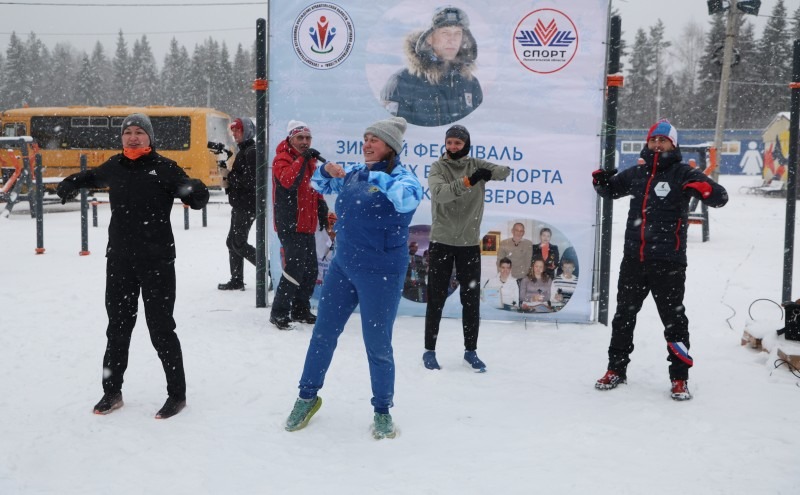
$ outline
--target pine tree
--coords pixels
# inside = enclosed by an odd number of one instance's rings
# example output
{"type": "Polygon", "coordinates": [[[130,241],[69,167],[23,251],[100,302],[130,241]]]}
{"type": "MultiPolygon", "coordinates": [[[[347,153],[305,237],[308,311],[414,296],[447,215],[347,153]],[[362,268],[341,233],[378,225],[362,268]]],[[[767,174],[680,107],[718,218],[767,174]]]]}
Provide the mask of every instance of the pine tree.
{"type": "Polygon", "coordinates": [[[5,100],[4,95],[6,82],[5,81],[5,61],[4,56],[0,52],[0,111],[6,108],[5,100]]]}
{"type": "Polygon", "coordinates": [[[662,110],[663,100],[662,88],[666,77],[666,62],[667,50],[672,44],[665,40],[664,25],[662,21],[658,19],[655,25],[650,28],[648,41],[655,59],[653,66],[654,71],[653,78],[654,93],[653,103],[655,107],[654,112],[655,120],[663,118],[666,116],[671,117],[669,114],[665,114],[662,110]]]}
{"type": "Polygon", "coordinates": [[[179,45],[176,39],[172,37],[169,50],[165,57],[160,79],[162,83],[163,97],[164,104],[175,106],[191,106],[190,100],[191,82],[189,79],[191,64],[186,48],[179,45]]]}
{"type": "Polygon", "coordinates": [[[786,20],[787,14],[783,0],[778,0],[773,9],[756,47],[758,64],[756,68],[758,76],[764,84],[754,87],[758,104],[759,112],[762,116],[760,128],[765,126],[774,116],[778,112],[788,110],[790,93],[786,90],[786,86],[791,78],[791,63],[792,59],[789,36],[789,27],[786,20]]]}
{"type": "Polygon", "coordinates": [[[103,82],[100,72],[93,67],[92,60],[85,52],[81,59],[80,67],[75,76],[75,101],[80,104],[94,106],[102,106],[103,102],[102,96],[103,92],[103,82]]]}
{"type": "Polygon", "coordinates": [[[715,128],[719,94],[719,89],[721,74],[721,67],[726,29],[725,14],[714,14],[711,19],[711,26],[707,33],[704,53],[699,62],[699,72],[700,78],[699,89],[693,105],[688,113],[694,128],[700,128],[711,129],[715,128]]]}
{"type": "Polygon", "coordinates": [[[255,116],[255,96],[251,86],[256,74],[254,60],[246,50],[239,43],[234,59],[232,73],[235,92],[233,96],[233,102],[230,112],[232,115],[241,116],[245,115],[250,116],[255,116]]]}
{"type": "Polygon", "coordinates": [[[162,101],[159,94],[158,77],[158,72],[152,51],[145,35],[143,35],[141,39],[134,42],[133,53],[131,63],[133,83],[132,88],[132,104],[144,106],[157,104],[162,101]]]}
{"type": "Polygon", "coordinates": [[[44,92],[40,100],[40,105],[47,106],[59,106],[64,104],[64,102],[74,102],[74,81],[77,65],[73,47],[67,43],[58,43],[54,48],[50,57],[51,62],[42,75],[44,84],[44,92]]]}
{"type": "Polygon", "coordinates": [[[6,52],[6,62],[4,67],[5,83],[3,94],[5,101],[5,108],[18,108],[30,103],[31,93],[31,87],[30,82],[33,76],[29,74],[30,67],[27,63],[27,52],[23,43],[14,31],[12,32],[6,52]]]}
{"type": "Polygon", "coordinates": [[[732,67],[729,91],[729,101],[726,128],[760,128],[763,123],[763,118],[758,108],[758,102],[754,90],[761,82],[754,69],[757,63],[756,44],[753,24],[747,20],[737,36],[736,45],[740,61],[732,67]]]}
{"type": "Polygon", "coordinates": [[[113,77],[113,72],[111,63],[106,56],[104,50],[103,45],[97,41],[93,50],[90,61],[90,67],[97,78],[98,87],[97,88],[97,93],[94,98],[98,105],[105,105],[109,104],[109,95],[111,94],[113,77]]]}
{"type": "Polygon", "coordinates": [[[790,39],[795,41],[800,40],[800,4],[793,14],[791,22],[792,26],[791,30],[790,39]]]}
{"type": "Polygon", "coordinates": [[[26,63],[28,67],[26,73],[27,79],[26,81],[30,90],[27,104],[31,106],[41,106],[46,102],[47,96],[48,68],[50,64],[50,57],[48,49],[40,39],[31,31],[25,43],[26,59],[26,63]]]}
{"type": "Polygon", "coordinates": [[[215,108],[228,112],[234,111],[235,105],[235,97],[237,93],[236,82],[237,78],[233,72],[233,67],[231,63],[228,50],[226,45],[223,41],[222,47],[220,52],[218,77],[216,77],[219,94],[219,98],[215,105],[215,108]]]}
{"type": "Polygon", "coordinates": [[[112,62],[113,76],[112,91],[109,99],[111,104],[129,105],[131,101],[131,92],[133,84],[133,79],[131,71],[131,61],[126,42],[121,30],[118,36],[115,55],[112,62]]]}
{"type": "Polygon", "coordinates": [[[187,92],[187,99],[191,106],[206,106],[208,98],[210,100],[210,76],[206,70],[208,55],[207,47],[204,43],[203,45],[195,45],[188,77],[193,83],[187,92]]]}
{"type": "Polygon", "coordinates": [[[620,100],[621,104],[620,121],[619,126],[623,128],[643,128],[650,125],[653,120],[655,107],[652,103],[655,95],[653,82],[652,82],[655,71],[655,55],[653,51],[653,46],[649,41],[644,30],[640,28],[637,32],[631,53],[629,70],[620,100]]]}

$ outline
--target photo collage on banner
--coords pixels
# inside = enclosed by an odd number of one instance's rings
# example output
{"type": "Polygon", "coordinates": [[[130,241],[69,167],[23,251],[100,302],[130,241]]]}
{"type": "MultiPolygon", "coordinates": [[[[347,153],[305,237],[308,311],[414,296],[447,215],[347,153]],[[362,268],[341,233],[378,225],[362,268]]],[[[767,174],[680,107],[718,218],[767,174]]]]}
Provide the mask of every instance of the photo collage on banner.
{"type": "MultiPolygon", "coordinates": [[[[600,165],[609,0],[497,1],[461,0],[434,6],[423,0],[401,0],[386,8],[367,1],[316,2],[284,0],[269,7],[269,159],[270,163],[291,119],[307,123],[313,135],[312,145],[325,159],[342,164],[362,162],[363,131],[373,122],[396,115],[409,121],[400,161],[417,176],[426,193],[411,223],[409,238],[409,263],[399,315],[425,315],[427,256],[430,243],[431,203],[427,180],[431,164],[444,154],[445,131],[455,123],[467,128],[471,137],[471,156],[513,169],[506,180],[487,182],[481,231],[481,316],[488,319],[509,320],[536,319],[583,323],[592,319],[592,278],[594,258],[596,199],[589,174],[600,165]]],[[[335,252],[335,232],[319,231],[317,237],[320,284],[335,252]]],[[[444,316],[461,317],[458,283],[453,277],[444,316]]],[[[279,240],[269,225],[271,260],[280,259],[279,240]]],[[[280,263],[271,263],[274,278],[280,277],[280,263]]],[[[333,212],[336,199],[325,198],[333,212]]]]}

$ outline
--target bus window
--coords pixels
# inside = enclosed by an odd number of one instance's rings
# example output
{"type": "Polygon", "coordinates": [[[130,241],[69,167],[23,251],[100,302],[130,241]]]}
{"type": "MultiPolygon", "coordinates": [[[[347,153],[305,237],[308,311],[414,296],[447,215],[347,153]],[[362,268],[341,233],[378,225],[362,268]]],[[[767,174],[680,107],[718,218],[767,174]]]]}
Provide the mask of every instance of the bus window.
{"type": "Polygon", "coordinates": [[[155,135],[156,148],[160,150],[186,150],[190,149],[191,139],[190,133],[191,129],[191,119],[187,116],[179,116],[175,117],[150,117],[153,127],[153,131],[155,135]]]}
{"type": "Polygon", "coordinates": [[[23,136],[27,135],[26,131],[26,127],[24,123],[12,123],[5,123],[2,130],[2,136],[6,137],[10,137],[23,136]]]}
{"type": "Polygon", "coordinates": [[[67,117],[31,117],[31,134],[34,139],[42,149],[52,150],[65,148],[67,147],[66,138],[66,133],[70,119],[67,117]]]}
{"type": "Polygon", "coordinates": [[[207,120],[207,133],[208,141],[225,144],[227,148],[233,150],[233,145],[235,144],[229,129],[229,119],[213,116],[209,116],[207,120]]]}
{"type": "Polygon", "coordinates": [[[66,137],[66,148],[77,149],[121,149],[121,143],[119,131],[108,127],[108,117],[73,117],[71,120],[71,127],[68,129],[66,137]]]}

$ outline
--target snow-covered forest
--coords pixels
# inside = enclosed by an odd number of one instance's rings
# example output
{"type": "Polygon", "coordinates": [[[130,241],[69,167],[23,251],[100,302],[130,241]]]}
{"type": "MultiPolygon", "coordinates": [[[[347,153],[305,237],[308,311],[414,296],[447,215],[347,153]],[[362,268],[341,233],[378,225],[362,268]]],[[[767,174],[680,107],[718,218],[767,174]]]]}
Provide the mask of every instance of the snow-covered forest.
{"type": "Polygon", "coordinates": [[[98,41],[91,53],[79,52],[68,42],[60,42],[49,48],[34,32],[23,37],[13,33],[4,54],[0,55],[0,110],[25,106],[112,105],[142,105],[209,106],[233,115],[255,115],[255,98],[250,90],[255,72],[254,49],[238,45],[233,53],[226,45],[209,37],[201,44],[194,46],[192,53],[173,38],[163,61],[157,63],[150,43],[145,35],[133,40],[132,46],[126,36],[120,31],[113,53],[98,41]]]}
{"type": "MultiPolygon", "coordinates": [[[[722,51],[725,35],[726,13],[720,13],[701,20],[687,20],[678,39],[666,40],[664,24],[658,18],[648,29],[638,28],[632,46],[625,46],[626,61],[623,66],[625,85],[620,96],[619,125],[623,128],[644,128],[660,117],[668,117],[679,129],[714,128],[720,85],[722,51]]],[[[769,16],[763,31],[758,37],[750,15],[741,15],[734,47],[735,58],[730,83],[727,128],[764,128],[777,112],[789,110],[789,92],[785,89],[791,80],[793,40],[800,40],[800,2],[779,0],[770,11],[761,11],[759,16],[769,16]]],[[[626,22],[622,17],[622,29],[626,31],[626,22]]]]}
{"type": "MultiPolygon", "coordinates": [[[[201,44],[186,48],[173,37],[163,61],[156,60],[147,35],[132,39],[120,31],[114,47],[105,46],[98,41],[91,53],[77,50],[67,40],[48,47],[34,32],[26,35],[13,34],[4,52],[0,53],[0,110],[25,106],[104,105],[122,104],[143,105],[210,106],[233,115],[254,115],[256,102],[250,89],[255,72],[253,46],[229,47],[209,37],[201,44]]],[[[725,17],[723,13],[699,19],[687,19],[677,39],[666,39],[664,24],[657,17],[649,28],[637,28],[633,43],[623,47],[623,71],[625,82],[620,99],[619,125],[623,128],[643,128],[665,115],[680,129],[714,128],[718,100],[722,50],[725,33],[725,17]]],[[[753,16],[741,15],[736,38],[736,64],[732,68],[727,127],[732,128],[763,128],[776,113],[788,110],[793,40],[800,39],[800,4],[779,0],[771,10],[759,13],[768,18],[760,37],[756,32],[753,16]]],[[[634,25],[622,17],[623,34],[634,25]]]]}

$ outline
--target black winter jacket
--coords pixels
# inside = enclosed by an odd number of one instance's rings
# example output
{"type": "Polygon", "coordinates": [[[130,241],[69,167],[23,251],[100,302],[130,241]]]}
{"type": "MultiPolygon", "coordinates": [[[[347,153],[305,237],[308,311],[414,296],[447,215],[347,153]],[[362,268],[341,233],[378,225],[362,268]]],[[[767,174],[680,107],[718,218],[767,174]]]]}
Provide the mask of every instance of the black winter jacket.
{"type": "Polygon", "coordinates": [[[71,175],[63,180],[72,182],[75,187],[103,188],[108,187],[111,213],[106,257],[121,259],[175,259],[175,244],[170,219],[174,198],[178,197],[193,209],[202,209],[207,203],[209,196],[207,187],[199,179],[191,179],[177,163],[153,152],[134,161],[121,154],[115,155],[96,168],[71,175]]]}
{"type": "Polygon", "coordinates": [[[406,39],[404,48],[408,63],[408,67],[399,71],[390,77],[382,90],[381,99],[387,110],[394,115],[405,118],[409,124],[428,127],[445,125],[464,118],[473,111],[482,103],[483,95],[479,81],[473,75],[477,53],[477,45],[471,35],[465,36],[462,47],[454,61],[446,63],[435,56],[428,45],[420,53],[416,47],[423,32],[412,32],[406,39]]]}
{"type": "Polygon", "coordinates": [[[726,190],[699,170],[681,162],[682,156],[679,148],[668,152],[658,153],[645,149],[640,153],[645,163],[625,170],[611,177],[607,186],[595,185],[596,192],[606,199],[616,199],[627,195],[631,196],[625,234],[624,256],[644,262],[658,260],[675,262],[686,265],[686,241],[690,196],[683,188],[688,182],[707,182],[711,187],[711,195],[703,200],[707,206],[720,207],[727,203],[728,197],[726,190]]]}
{"type": "Polygon", "coordinates": [[[239,148],[234,160],[231,171],[229,172],[227,180],[228,186],[226,189],[231,207],[255,213],[256,207],[256,166],[257,160],[255,142],[252,138],[239,144],[239,148]]]}

